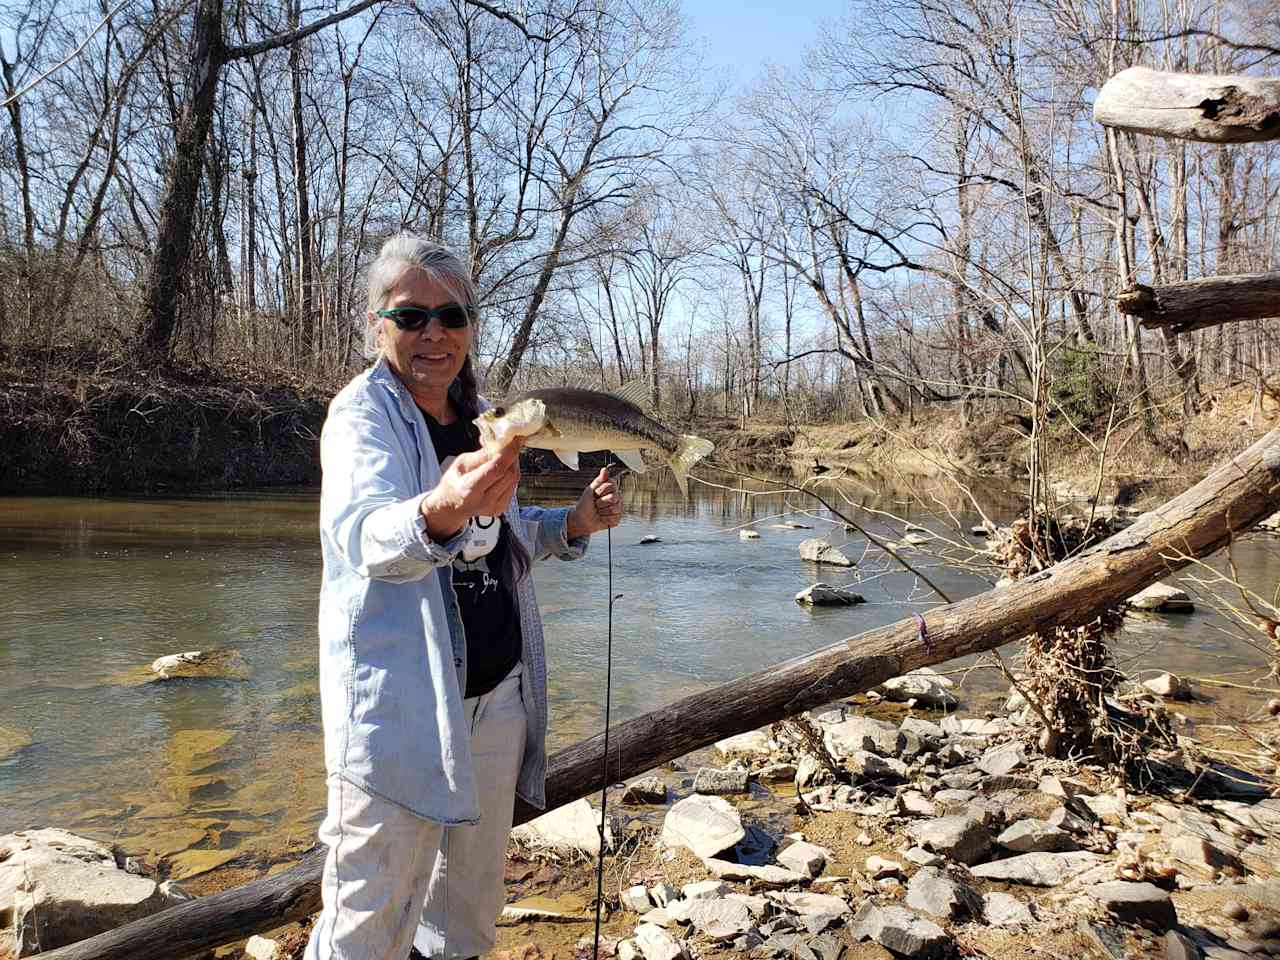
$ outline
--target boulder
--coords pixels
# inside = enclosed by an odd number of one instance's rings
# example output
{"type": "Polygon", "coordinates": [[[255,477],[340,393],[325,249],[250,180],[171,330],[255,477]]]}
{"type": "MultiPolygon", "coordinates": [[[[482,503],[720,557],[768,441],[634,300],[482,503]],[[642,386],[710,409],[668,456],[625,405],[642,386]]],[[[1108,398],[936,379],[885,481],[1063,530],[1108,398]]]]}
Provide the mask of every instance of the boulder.
{"type": "Polygon", "coordinates": [[[860,604],[865,602],[865,598],[856,592],[843,588],[829,585],[823,582],[817,582],[797,593],[794,598],[798,604],[812,606],[844,606],[860,604]]]}
{"type": "Polygon", "coordinates": [[[1185,591],[1161,583],[1157,583],[1130,597],[1126,602],[1129,608],[1151,612],[1194,612],[1194,605],[1185,591]]]}
{"type": "Polygon", "coordinates": [[[903,536],[902,543],[909,546],[921,546],[930,543],[933,538],[924,533],[916,532],[908,532],[903,536]]]}
{"type": "Polygon", "coordinates": [[[868,900],[853,918],[851,933],[858,940],[872,939],[895,955],[924,960],[942,960],[951,953],[951,938],[942,928],[902,907],[890,906],[881,907],[868,900]]]}
{"type": "Polygon", "coordinates": [[[693,783],[693,791],[697,794],[721,795],[744,794],[748,792],[748,774],[746,770],[703,768],[698,770],[693,783]]]}
{"type": "Polygon", "coordinates": [[[991,848],[992,838],[986,827],[978,820],[966,815],[958,815],[917,822],[910,825],[907,832],[919,845],[949,858],[968,865],[978,863],[986,857],[991,848]]]}
{"type": "Polygon", "coordinates": [[[777,855],[776,860],[781,866],[808,876],[815,877],[822,873],[830,854],[825,848],[803,841],[797,841],[784,849],[777,855]]]}
{"type": "Polygon", "coordinates": [[[739,814],[729,802],[720,797],[703,796],[695,794],[676,803],[668,812],[664,820],[661,837],[663,843],[669,847],[685,847],[701,858],[710,858],[736,844],[746,836],[739,814]]]}
{"type": "Polygon", "coordinates": [[[880,685],[877,689],[889,700],[899,702],[914,700],[920,705],[941,710],[954,708],[959,702],[957,696],[948,688],[954,685],[951,680],[928,668],[923,667],[905,675],[893,678],[880,685]]]}
{"type": "Polygon", "coordinates": [[[898,728],[894,724],[862,716],[850,716],[841,722],[826,726],[824,732],[824,741],[827,747],[837,758],[848,757],[859,751],[868,751],[884,756],[896,756],[905,745],[905,741],[898,728]]]}
{"type": "Polygon", "coordinates": [[[1104,909],[1123,922],[1140,924],[1157,932],[1163,932],[1177,925],[1177,915],[1169,893],[1150,883],[1138,882],[1114,881],[1100,884],[1090,889],[1089,893],[1104,909]]]}
{"type": "Polygon", "coordinates": [[[1193,696],[1193,692],[1189,683],[1182,678],[1167,672],[1142,682],[1143,687],[1152,693],[1162,698],[1176,700],[1190,700],[1193,696]]]}
{"type": "Polygon", "coordinates": [[[636,946],[645,960],[676,960],[687,955],[683,945],[662,928],[654,924],[642,923],[637,928],[633,938],[636,946]]]}
{"type": "Polygon", "coordinates": [[[1092,853],[1081,851],[1058,853],[1028,853],[1002,860],[971,867],[971,873],[976,877],[1004,882],[1046,887],[1057,886],[1098,864],[1104,858],[1092,853]]]}
{"type": "Polygon", "coordinates": [[[1001,892],[993,892],[983,895],[983,917],[989,925],[1004,927],[1027,925],[1033,922],[1034,918],[1029,907],[1014,896],[1001,892]]]}
{"type": "Polygon", "coordinates": [[[1046,822],[1053,827],[1075,834],[1087,834],[1093,831],[1094,822],[1090,811],[1090,820],[1065,807],[1059,807],[1051,812],[1046,822]]]}
{"type": "MultiPolygon", "coordinates": [[[[527,823],[515,827],[511,832],[511,838],[534,849],[549,850],[564,854],[582,853],[595,858],[600,853],[600,814],[584,797],[571,803],[551,811],[527,823]]],[[[614,845],[613,824],[606,822],[605,837],[606,849],[612,849],[614,845]]]]}
{"type": "Polygon", "coordinates": [[[0,956],[8,952],[18,958],[70,944],[167,908],[178,900],[153,880],[120,870],[111,847],[58,829],[50,828],[22,831],[0,837],[0,917],[7,918],[0,936],[0,956]]]}
{"type": "Polygon", "coordinates": [[[853,567],[857,565],[839,549],[820,537],[803,540],[799,546],[800,559],[811,562],[846,567],[853,567]]]}
{"type": "Polygon", "coordinates": [[[996,842],[1007,849],[1020,853],[1045,852],[1054,852],[1076,849],[1076,845],[1069,834],[1045,821],[1029,818],[1017,821],[997,836],[996,842]]]}
{"type": "Polygon", "coordinates": [[[623,804],[656,804],[665,803],[667,795],[667,786],[661,779],[655,776],[647,776],[634,781],[627,785],[623,793],[622,800],[623,804]]]}
{"type": "Polygon", "coordinates": [[[217,649],[206,651],[192,651],[160,657],[151,663],[150,670],[161,680],[184,678],[206,678],[230,680],[248,680],[250,675],[249,666],[239,651],[232,649],[217,649]]]}
{"type": "Polygon", "coordinates": [[[959,919],[982,916],[983,904],[981,897],[969,887],[935,867],[924,867],[916,872],[908,883],[906,901],[908,906],[945,920],[959,919]]]}

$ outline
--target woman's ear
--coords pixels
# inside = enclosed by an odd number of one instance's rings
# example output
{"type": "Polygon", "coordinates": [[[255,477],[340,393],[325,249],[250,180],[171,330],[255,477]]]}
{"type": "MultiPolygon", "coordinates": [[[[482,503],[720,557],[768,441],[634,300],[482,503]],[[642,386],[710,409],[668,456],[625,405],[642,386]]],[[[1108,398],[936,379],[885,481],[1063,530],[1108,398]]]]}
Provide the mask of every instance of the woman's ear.
{"type": "Polygon", "coordinates": [[[375,330],[375,341],[380,349],[383,345],[383,333],[381,319],[371,310],[366,310],[366,323],[375,330]]]}

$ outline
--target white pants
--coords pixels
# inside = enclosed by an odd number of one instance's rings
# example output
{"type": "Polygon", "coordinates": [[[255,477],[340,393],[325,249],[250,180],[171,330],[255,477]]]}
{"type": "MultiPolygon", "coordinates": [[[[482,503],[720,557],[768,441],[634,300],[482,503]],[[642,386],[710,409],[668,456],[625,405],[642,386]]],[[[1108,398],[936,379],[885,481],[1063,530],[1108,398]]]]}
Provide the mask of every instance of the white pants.
{"type": "Polygon", "coordinates": [[[516,783],[522,759],[526,723],[518,665],[491,693],[465,701],[482,820],[476,825],[447,827],[418,817],[401,806],[368,793],[336,776],[328,780],[328,812],[318,836],[329,847],[322,879],[323,909],[314,927],[305,954],[306,960],[405,960],[412,944],[427,958],[449,958],[481,955],[494,947],[495,923],[504,902],[505,853],[512,822],[516,783]]]}

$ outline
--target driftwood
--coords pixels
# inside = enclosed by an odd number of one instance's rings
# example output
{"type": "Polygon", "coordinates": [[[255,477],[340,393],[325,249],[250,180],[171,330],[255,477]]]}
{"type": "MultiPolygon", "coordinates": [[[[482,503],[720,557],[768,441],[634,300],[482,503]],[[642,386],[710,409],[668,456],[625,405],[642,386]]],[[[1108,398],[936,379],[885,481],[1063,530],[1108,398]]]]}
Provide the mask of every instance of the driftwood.
{"type": "Polygon", "coordinates": [[[1117,296],[1117,307],[1121,312],[1135,316],[1144,327],[1165,328],[1174,333],[1182,333],[1226,323],[1275,317],[1280,317],[1280,273],[1213,277],[1154,286],[1136,285],[1117,296]]]}
{"type": "MultiPolygon", "coordinates": [[[[1026,579],[964,601],[926,610],[927,630],[919,631],[915,619],[902,620],[691,697],[614,727],[611,733],[607,779],[602,768],[602,736],[595,736],[553,756],[547,784],[552,807],[598,792],[603,782],[614,783],[720,739],[872,687],[912,669],[987,650],[1056,626],[1078,626],[1197,557],[1204,558],[1280,507],[1280,430],[1274,430],[1179,497],[1140,518],[1132,527],[1072,559],[1026,579]]],[[[45,955],[51,960],[173,960],[299,919],[317,911],[323,850],[315,850],[290,871],[187,903],[45,955]]],[[[516,822],[528,820],[536,812],[520,806],[516,822]]]]}
{"type": "Polygon", "coordinates": [[[1094,119],[1104,125],[1123,130],[1159,136],[1215,143],[1251,142],[1280,139],[1280,80],[1238,75],[1193,75],[1132,67],[1117,74],[1106,82],[1095,100],[1094,119]]]}

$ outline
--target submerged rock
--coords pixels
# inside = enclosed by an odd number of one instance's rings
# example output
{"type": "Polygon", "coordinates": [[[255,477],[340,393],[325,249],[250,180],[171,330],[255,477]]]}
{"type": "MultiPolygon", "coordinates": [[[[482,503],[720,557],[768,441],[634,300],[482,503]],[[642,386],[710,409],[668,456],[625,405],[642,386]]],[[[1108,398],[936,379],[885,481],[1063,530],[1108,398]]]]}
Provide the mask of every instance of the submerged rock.
{"type": "Polygon", "coordinates": [[[206,651],[192,651],[160,657],[153,661],[149,668],[162,680],[185,678],[202,678],[240,680],[248,680],[250,675],[249,666],[239,651],[232,649],[219,649],[206,651]]]}

